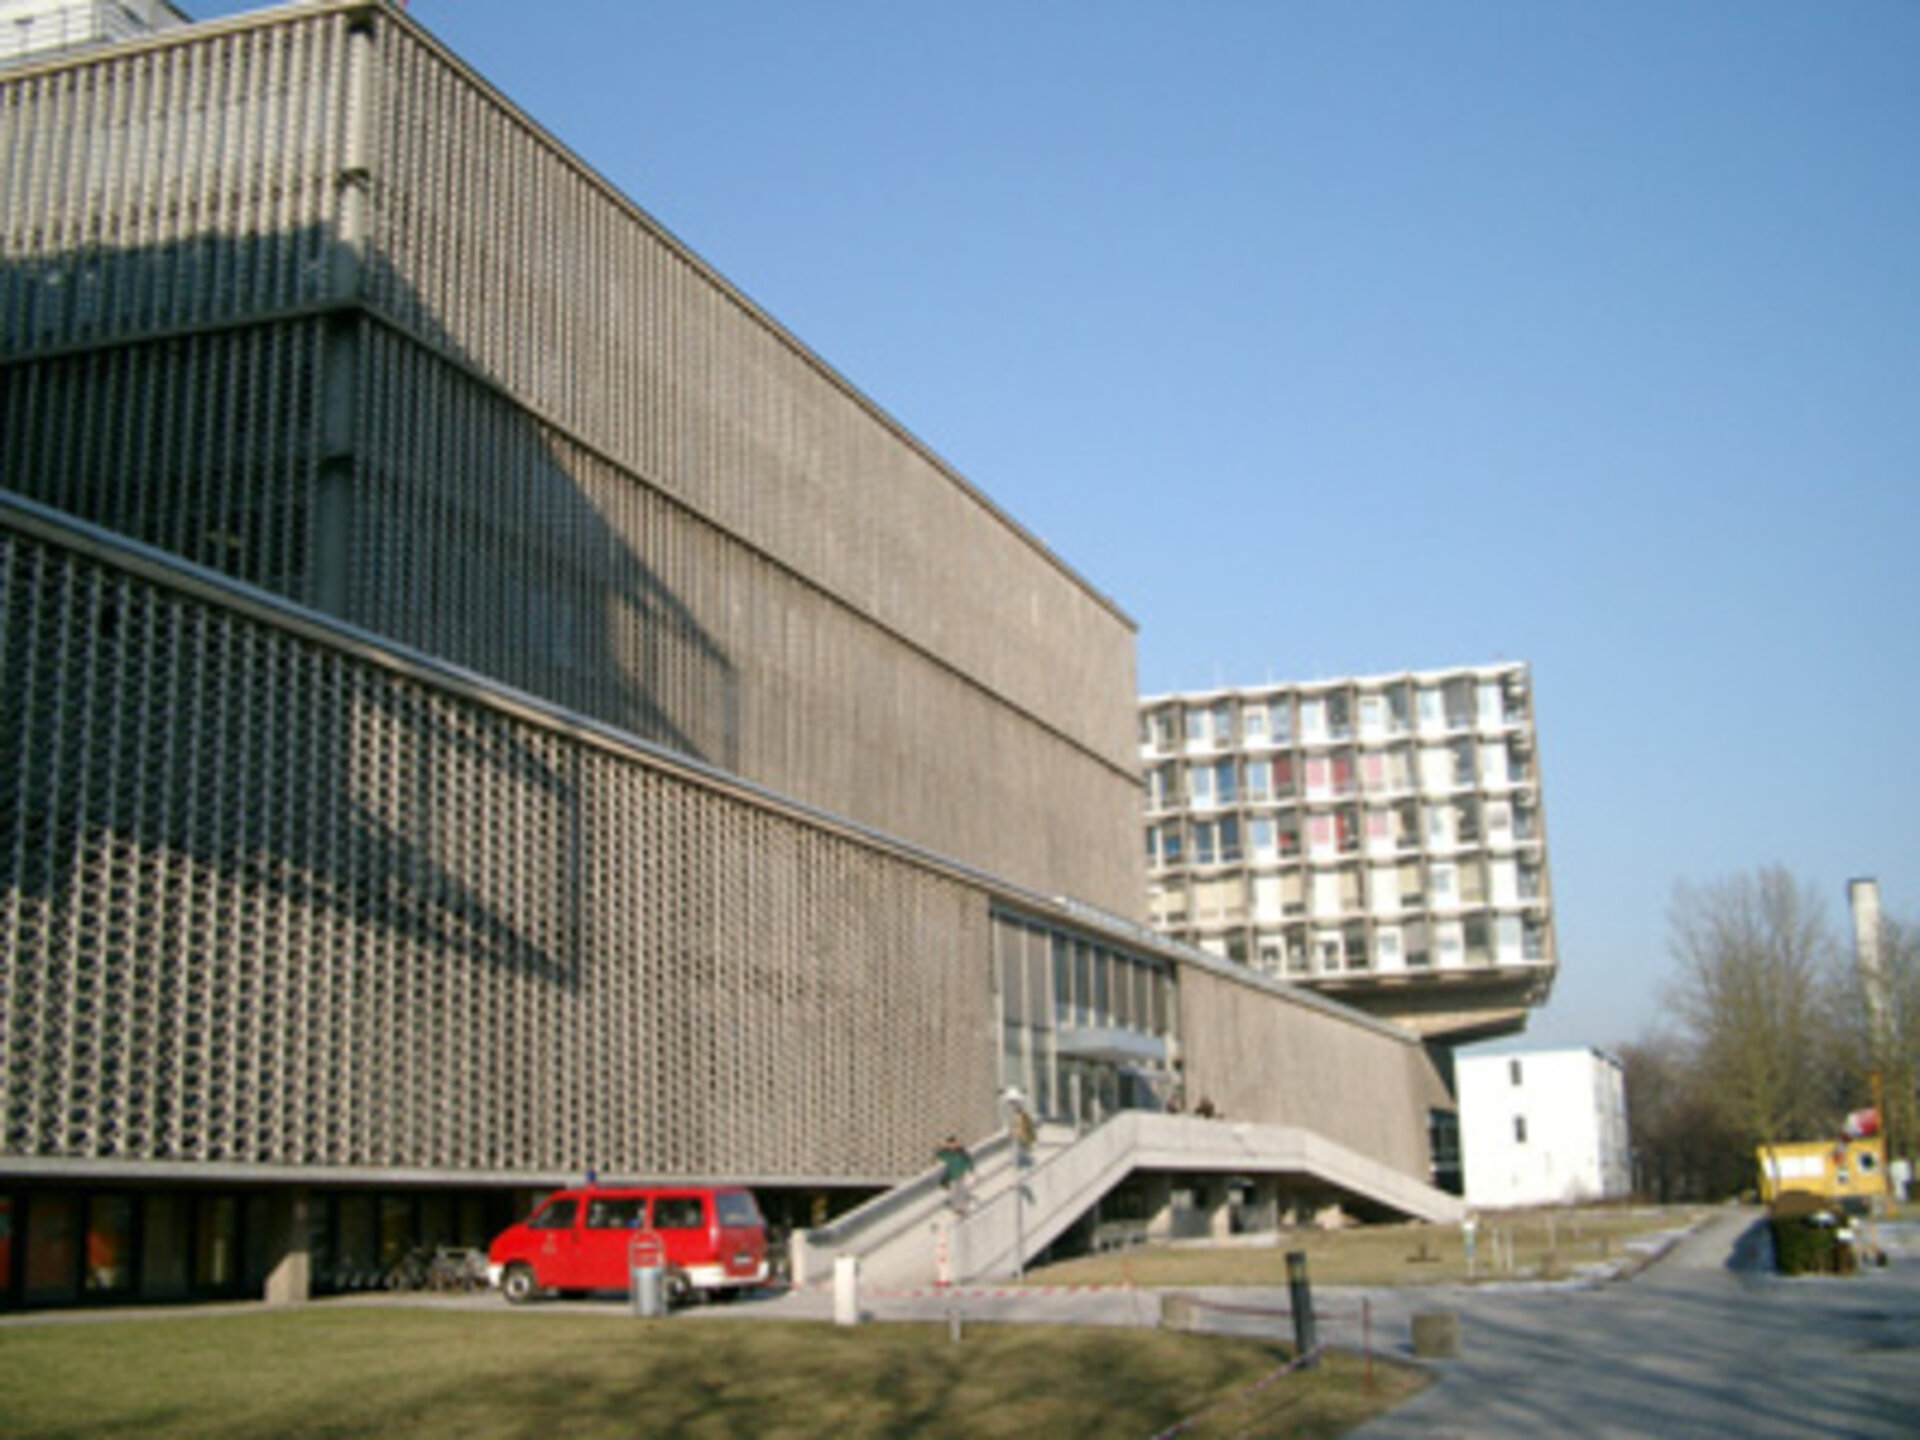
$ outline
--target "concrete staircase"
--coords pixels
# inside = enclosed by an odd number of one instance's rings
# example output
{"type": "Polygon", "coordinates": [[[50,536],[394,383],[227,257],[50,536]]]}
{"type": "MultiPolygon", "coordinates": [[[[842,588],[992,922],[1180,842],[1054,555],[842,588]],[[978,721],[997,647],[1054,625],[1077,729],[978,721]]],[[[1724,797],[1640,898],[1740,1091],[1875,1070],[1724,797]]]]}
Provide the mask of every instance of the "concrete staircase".
{"type": "Polygon", "coordinates": [[[1021,1157],[1004,1133],[976,1147],[972,1205],[956,1216],[931,1169],[824,1228],[795,1236],[792,1258],[796,1283],[825,1281],[839,1256],[859,1257],[863,1285],[904,1290],[940,1283],[971,1284],[1014,1276],[1130,1173],[1141,1171],[1187,1176],[1228,1175],[1273,1179],[1407,1218],[1452,1224],[1466,1214],[1462,1201],[1304,1129],[1125,1111],[1076,1139],[1068,1127],[1043,1126],[1031,1156],[1021,1157]]]}

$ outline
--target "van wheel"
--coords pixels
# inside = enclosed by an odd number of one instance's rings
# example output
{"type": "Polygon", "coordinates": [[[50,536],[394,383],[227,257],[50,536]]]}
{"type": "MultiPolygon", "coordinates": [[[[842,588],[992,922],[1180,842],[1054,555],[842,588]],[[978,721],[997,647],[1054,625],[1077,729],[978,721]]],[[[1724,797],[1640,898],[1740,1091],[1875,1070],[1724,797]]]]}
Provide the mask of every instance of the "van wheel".
{"type": "Polygon", "coordinates": [[[683,1307],[689,1303],[693,1297],[693,1288],[685,1273],[676,1269],[669,1269],[663,1278],[663,1294],[667,1308],[671,1309],[683,1307]]]}
{"type": "Polygon", "coordinates": [[[535,1298],[539,1289],[535,1273],[531,1267],[525,1264],[516,1263],[508,1267],[502,1279],[502,1290],[507,1302],[514,1304],[524,1304],[535,1298]]]}

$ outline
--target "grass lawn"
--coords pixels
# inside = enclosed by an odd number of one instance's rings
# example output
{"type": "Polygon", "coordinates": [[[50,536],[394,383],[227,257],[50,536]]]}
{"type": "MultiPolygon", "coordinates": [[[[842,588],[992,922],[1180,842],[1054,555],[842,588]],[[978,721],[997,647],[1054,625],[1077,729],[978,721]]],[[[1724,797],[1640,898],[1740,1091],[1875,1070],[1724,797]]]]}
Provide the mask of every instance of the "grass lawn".
{"type": "Polygon", "coordinates": [[[1337,1436],[1427,1384],[1418,1371],[1375,1361],[1371,1389],[1359,1358],[1333,1355],[1316,1371],[1291,1374],[1250,1396],[1242,1393],[1286,1363],[1285,1351],[1264,1343],[1166,1332],[973,1325],[956,1344],[943,1326],[865,1325],[855,1328],[751,1320],[639,1321],[621,1316],[319,1307],[295,1310],[0,1328],[0,1434],[42,1437],[603,1436],[951,1436],[1142,1437],[1227,1400],[1193,1435],[1337,1436]]]}
{"type": "Polygon", "coordinates": [[[1282,1232],[1274,1243],[1211,1247],[1155,1245],[1074,1260],[1028,1273],[1033,1284],[1135,1284],[1148,1287],[1220,1285],[1286,1286],[1286,1254],[1296,1251],[1306,1254],[1309,1277],[1317,1285],[1399,1286],[1569,1276],[1584,1267],[1631,1261],[1654,1237],[1690,1228],[1708,1213],[1703,1210],[1598,1207],[1592,1209],[1518,1212],[1484,1216],[1476,1224],[1474,1262],[1469,1273],[1465,1237],[1459,1225],[1369,1225],[1335,1231],[1295,1230],[1282,1232]]]}

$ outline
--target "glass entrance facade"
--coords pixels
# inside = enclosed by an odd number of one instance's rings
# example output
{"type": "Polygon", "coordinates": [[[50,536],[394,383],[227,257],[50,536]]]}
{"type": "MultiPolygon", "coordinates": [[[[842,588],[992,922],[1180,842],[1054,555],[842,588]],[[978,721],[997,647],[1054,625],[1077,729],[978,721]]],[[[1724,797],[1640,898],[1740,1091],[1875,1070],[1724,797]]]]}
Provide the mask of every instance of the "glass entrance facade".
{"type": "Polygon", "coordinates": [[[1172,965],[1110,941],[1008,913],[997,913],[994,922],[996,976],[1002,1019],[1002,1088],[1021,1091],[1039,1117],[1088,1127],[1122,1109],[1164,1109],[1177,1095],[1174,1040],[1178,1027],[1177,985],[1172,965]]]}

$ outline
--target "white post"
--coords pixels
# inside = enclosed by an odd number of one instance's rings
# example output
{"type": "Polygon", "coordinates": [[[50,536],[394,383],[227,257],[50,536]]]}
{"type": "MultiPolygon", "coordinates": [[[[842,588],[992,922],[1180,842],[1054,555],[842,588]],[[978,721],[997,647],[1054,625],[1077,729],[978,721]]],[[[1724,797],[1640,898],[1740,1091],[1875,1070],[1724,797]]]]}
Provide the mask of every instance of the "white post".
{"type": "Polygon", "coordinates": [[[837,1325],[852,1326],[860,1324],[859,1293],[859,1259],[853,1256],[838,1256],[834,1263],[834,1320],[837,1325]]]}

